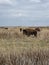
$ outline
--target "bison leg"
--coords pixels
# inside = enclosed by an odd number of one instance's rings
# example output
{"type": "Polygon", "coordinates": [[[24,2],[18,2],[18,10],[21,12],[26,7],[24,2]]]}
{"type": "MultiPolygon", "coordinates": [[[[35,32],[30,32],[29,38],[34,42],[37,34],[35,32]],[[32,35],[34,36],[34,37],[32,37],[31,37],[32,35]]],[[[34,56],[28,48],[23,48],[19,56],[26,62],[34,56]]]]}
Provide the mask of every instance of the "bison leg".
{"type": "Polygon", "coordinates": [[[37,34],[34,34],[35,37],[37,37],[37,34]]]}
{"type": "Polygon", "coordinates": [[[36,31],[33,33],[36,38],[37,36],[37,31],[36,31]]]}
{"type": "Polygon", "coordinates": [[[30,36],[30,32],[27,32],[27,36],[29,37],[30,36]]]}

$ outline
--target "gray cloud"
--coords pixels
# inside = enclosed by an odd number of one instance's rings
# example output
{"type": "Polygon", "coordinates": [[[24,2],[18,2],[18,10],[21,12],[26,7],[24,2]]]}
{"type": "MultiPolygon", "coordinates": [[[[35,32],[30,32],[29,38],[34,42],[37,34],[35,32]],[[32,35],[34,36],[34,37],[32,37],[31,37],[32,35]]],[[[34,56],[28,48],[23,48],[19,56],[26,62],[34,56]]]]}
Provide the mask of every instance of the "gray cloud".
{"type": "MultiPolygon", "coordinates": [[[[1,19],[4,18],[2,19],[6,18],[9,19],[9,20],[13,18],[14,20],[16,17],[16,21],[18,17],[21,21],[29,21],[27,20],[31,21],[38,20],[38,18],[40,22],[41,19],[46,19],[46,21],[49,17],[49,0],[0,0],[0,15],[1,19]]],[[[18,21],[19,21],[19,20],[18,19],[18,21]]]]}

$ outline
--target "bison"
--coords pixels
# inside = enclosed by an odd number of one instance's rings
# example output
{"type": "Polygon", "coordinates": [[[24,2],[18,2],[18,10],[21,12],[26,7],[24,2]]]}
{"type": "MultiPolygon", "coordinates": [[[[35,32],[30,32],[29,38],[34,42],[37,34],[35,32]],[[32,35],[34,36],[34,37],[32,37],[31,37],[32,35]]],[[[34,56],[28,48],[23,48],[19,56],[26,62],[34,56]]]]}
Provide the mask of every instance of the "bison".
{"type": "Polygon", "coordinates": [[[37,30],[29,29],[24,29],[23,31],[23,35],[24,34],[28,36],[33,35],[36,37],[37,37],[37,30]]]}
{"type": "Polygon", "coordinates": [[[35,29],[35,30],[40,31],[40,28],[38,27],[36,28],[35,29]]]}
{"type": "Polygon", "coordinates": [[[8,29],[6,26],[4,29],[8,29]]]}
{"type": "Polygon", "coordinates": [[[22,28],[20,28],[20,33],[22,30],[22,28]]]}

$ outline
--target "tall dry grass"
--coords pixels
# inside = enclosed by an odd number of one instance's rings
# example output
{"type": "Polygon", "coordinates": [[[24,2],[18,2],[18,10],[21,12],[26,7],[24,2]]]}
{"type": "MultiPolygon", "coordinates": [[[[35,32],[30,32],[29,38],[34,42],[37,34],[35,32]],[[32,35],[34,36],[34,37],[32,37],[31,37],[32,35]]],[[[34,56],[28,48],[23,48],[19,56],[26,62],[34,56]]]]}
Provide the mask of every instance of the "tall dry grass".
{"type": "Polygon", "coordinates": [[[4,39],[13,38],[17,38],[21,37],[20,33],[20,29],[18,28],[10,28],[6,29],[4,28],[0,28],[0,40],[1,38],[4,39]]]}
{"type": "MultiPolygon", "coordinates": [[[[7,39],[8,38],[12,39],[10,38],[21,38],[19,39],[24,38],[24,39],[27,38],[25,39],[30,38],[25,35],[24,37],[23,32],[20,32],[20,27],[11,27],[10,29],[10,27],[7,29],[3,27],[4,28],[0,28],[0,38],[6,39],[5,38],[7,39]]],[[[37,37],[38,39],[42,39],[42,40],[46,38],[48,39],[49,37],[49,28],[45,27],[46,28],[43,27],[39,29],[42,29],[40,30],[42,31],[38,32],[37,37]]],[[[31,36],[29,37],[34,38],[34,36],[31,36]]],[[[35,28],[33,27],[32,27],[33,29],[35,28]]],[[[24,28],[25,28],[25,27],[24,26],[24,28]]],[[[28,26],[28,28],[29,28],[29,27],[28,26]]],[[[23,29],[23,28],[22,27],[22,29],[23,29]]]]}
{"type": "Polygon", "coordinates": [[[37,49],[33,50],[32,49],[28,50],[23,50],[23,52],[19,53],[18,53],[15,51],[16,52],[12,51],[10,53],[6,52],[2,53],[4,52],[0,52],[0,65],[49,65],[49,49],[37,49]]]}
{"type": "Polygon", "coordinates": [[[0,65],[49,65],[49,27],[48,29],[46,28],[41,28],[41,30],[38,34],[37,38],[32,36],[28,37],[25,35],[25,37],[22,33],[21,31],[20,33],[20,28],[16,27],[18,28],[13,28],[3,29],[5,28],[1,29],[0,30],[0,65]]]}

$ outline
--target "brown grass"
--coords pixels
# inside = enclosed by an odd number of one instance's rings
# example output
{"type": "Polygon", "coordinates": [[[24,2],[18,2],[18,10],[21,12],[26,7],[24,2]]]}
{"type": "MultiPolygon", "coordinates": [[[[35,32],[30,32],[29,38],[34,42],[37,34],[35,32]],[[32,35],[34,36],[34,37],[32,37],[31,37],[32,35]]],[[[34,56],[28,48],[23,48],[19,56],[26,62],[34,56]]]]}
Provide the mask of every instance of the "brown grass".
{"type": "Polygon", "coordinates": [[[25,49],[27,50],[23,50],[23,52],[19,53],[21,52],[17,53],[16,51],[6,52],[2,53],[4,52],[0,52],[0,65],[49,65],[49,49],[42,49],[44,50],[40,49],[33,49],[35,50],[29,49],[31,50],[25,49]]]}
{"type": "MultiPolygon", "coordinates": [[[[0,65],[49,65],[49,28],[45,27],[44,29],[44,27],[40,28],[41,30],[42,31],[38,32],[38,34],[37,38],[33,36],[27,37],[27,36],[22,34],[22,32],[20,32],[20,27],[13,27],[15,28],[11,27],[10,27],[7,29],[3,27],[1,28],[0,29],[0,65]]],[[[24,26],[23,29],[25,28],[24,26]]]]}

